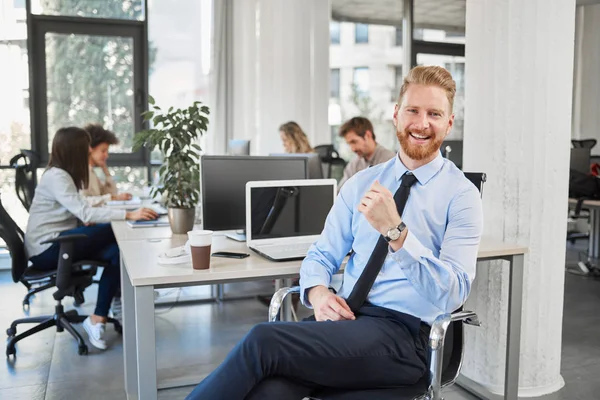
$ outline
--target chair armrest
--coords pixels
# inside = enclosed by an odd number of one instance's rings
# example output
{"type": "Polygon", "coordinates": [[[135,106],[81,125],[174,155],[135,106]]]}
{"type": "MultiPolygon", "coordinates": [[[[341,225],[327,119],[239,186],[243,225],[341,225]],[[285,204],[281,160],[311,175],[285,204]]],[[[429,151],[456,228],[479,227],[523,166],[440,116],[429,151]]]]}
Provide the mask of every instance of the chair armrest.
{"type": "Polygon", "coordinates": [[[70,235],[65,235],[59,236],[55,238],[43,241],[41,244],[56,243],[71,242],[78,239],[83,239],[87,237],[87,235],[83,234],[68,234],[70,235]]]}
{"type": "Polygon", "coordinates": [[[281,306],[285,298],[288,294],[295,293],[300,293],[300,286],[296,286],[292,287],[285,287],[280,289],[272,296],[271,301],[269,307],[268,321],[271,322],[276,321],[280,311],[281,306]]]}
{"type": "Polygon", "coordinates": [[[450,314],[442,314],[437,317],[431,327],[429,341],[430,355],[429,400],[442,400],[441,392],[442,384],[441,382],[442,375],[444,348],[444,342],[448,328],[451,322],[458,321],[462,321],[466,324],[480,326],[480,323],[476,314],[471,311],[460,311],[450,314]]]}

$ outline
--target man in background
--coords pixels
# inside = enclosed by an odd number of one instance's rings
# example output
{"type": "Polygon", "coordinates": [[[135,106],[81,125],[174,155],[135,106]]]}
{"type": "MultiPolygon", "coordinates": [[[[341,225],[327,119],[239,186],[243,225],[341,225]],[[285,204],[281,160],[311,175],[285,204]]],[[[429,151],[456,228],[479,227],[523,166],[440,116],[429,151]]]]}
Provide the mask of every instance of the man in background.
{"type": "Polygon", "coordinates": [[[360,171],[370,167],[387,161],[393,158],[396,154],[377,143],[372,123],[367,118],[361,117],[354,117],[343,124],[339,132],[339,136],[344,138],[346,142],[354,153],[358,156],[348,163],[344,170],[343,177],[339,184],[339,188],[351,177],[360,171]]]}

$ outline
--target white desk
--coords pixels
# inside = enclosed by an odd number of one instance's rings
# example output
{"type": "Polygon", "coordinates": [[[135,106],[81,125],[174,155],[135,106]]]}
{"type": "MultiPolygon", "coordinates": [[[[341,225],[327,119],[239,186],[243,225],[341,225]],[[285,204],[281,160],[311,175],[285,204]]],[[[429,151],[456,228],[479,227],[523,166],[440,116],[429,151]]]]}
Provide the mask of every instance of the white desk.
{"type": "MultiPolygon", "coordinates": [[[[190,264],[170,265],[158,265],[157,260],[158,255],[168,249],[182,245],[186,239],[186,235],[174,235],[162,228],[131,229],[132,232],[124,233],[117,224],[113,224],[121,253],[121,268],[124,336],[125,389],[128,399],[156,400],[158,389],[199,383],[196,376],[185,382],[157,382],[157,369],[154,312],[154,288],[160,288],[225,283],[263,279],[273,279],[290,278],[298,275],[301,262],[272,262],[252,253],[248,258],[238,260],[211,257],[211,268],[207,270],[193,270],[190,264]],[[131,240],[132,235],[141,238],[131,240]],[[169,237],[158,238],[161,234],[169,237]]],[[[484,239],[480,245],[479,260],[508,260],[510,267],[509,300],[505,390],[505,399],[517,400],[518,386],[521,310],[523,275],[523,259],[527,249],[484,239]]],[[[213,239],[213,251],[247,251],[245,244],[218,236],[213,239]]],[[[477,388],[470,387],[469,382],[461,382],[467,389],[477,393],[477,388]]]]}

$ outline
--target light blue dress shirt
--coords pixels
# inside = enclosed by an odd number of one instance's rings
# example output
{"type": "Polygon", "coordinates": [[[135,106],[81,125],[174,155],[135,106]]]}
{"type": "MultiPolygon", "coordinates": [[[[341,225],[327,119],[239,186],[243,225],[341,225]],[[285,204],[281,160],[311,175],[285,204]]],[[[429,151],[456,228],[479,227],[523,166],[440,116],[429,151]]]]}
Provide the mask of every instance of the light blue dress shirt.
{"type": "MultiPolygon", "coordinates": [[[[464,303],[468,296],[475,276],[477,254],[483,227],[482,203],[479,191],[451,161],[443,158],[440,154],[436,159],[412,172],[418,180],[412,187],[402,217],[408,228],[408,233],[402,248],[396,252],[390,251],[367,299],[372,304],[412,315],[429,324],[440,314],[454,311],[464,303]]],[[[322,234],[309,250],[300,270],[301,300],[310,308],[306,295],[306,290],[317,285],[329,286],[333,274],[337,272],[349,251],[354,251],[345,267],[342,286],[337,295],[344,298],[348,297],[374,249],[380,234],[357,209],[361,199],[376,179],[394,194],[399,187],[402,177],[408,170],[397,156],[389,161],[359,172],[343,186],[327,218],[322,234]]]]}

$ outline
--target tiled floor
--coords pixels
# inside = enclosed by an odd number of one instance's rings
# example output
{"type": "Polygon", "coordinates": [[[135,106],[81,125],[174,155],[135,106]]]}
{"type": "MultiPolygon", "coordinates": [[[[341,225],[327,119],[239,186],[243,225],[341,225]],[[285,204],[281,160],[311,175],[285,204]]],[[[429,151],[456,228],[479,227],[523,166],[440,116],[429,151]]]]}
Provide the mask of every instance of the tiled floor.
{"type": "MultiPolygon", "coordinates": [[[[110,349],[102,353],[90,346],[90,354],[86,357],[78,356],[76,343],[67,332],[57,333],[52,329],[23,340],[18,346],[17,358],[0,367],[0,399],[34,400],[109,399],[125,399],[121,337],[109,328],[110,349]]],[[[266,319],[266,308],[255,300],[230,301],[220,305],[210,304],[157,309],[156,330],[159,380],[180,378],[190,374],[202,375],[213,369],[225,356],[231,347],[255,324],[266,319]]],[[[599,398],[600,389],[600,311],[600,281],[567,274],[566,279],[563,337],[562,373],[567,386],[551,399],[571,400],[599,398]]],[[[8,327],[12,320],[24,316],[20,304],[24,291],[23,287],[12,282],[9,271],[0,271],[0,328],[8,327]]],[[[32,300],[30,315],[52,314],[55,309],[50,290],[32,300]]],[[[208,296],[208,289],[186,288],[180,293],[176,290],[162,290],[160,300],[204,296],[208,296]]],[[[159,399],[182,399],[191,391],[192,387],[160,390],[159,399]]],[[[229,290],[253,293],[269,290],[270,282],[240,285],[229,290]]],[[[474,397],[455,386],[445,393],[446,400],[470,400],[474,397]]],[[[86,293],[87,302],[79,311],[86,314],[92,311],[96,292],[93,286],[86,293]]],[[[572,247],[567,256],[567,265],[572,265],[577,255],[572,247]]],[[[65,300],[65,308],[72,308],[72,300],[65,300]]],[[[585,243],[578,243],[577,248],[585,248],[585,243]]]]}

